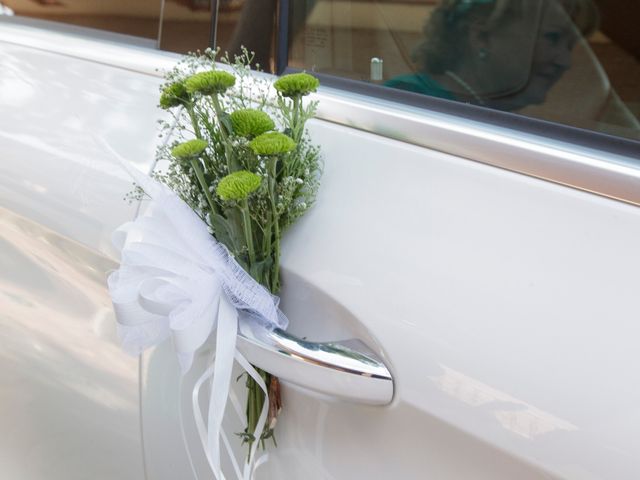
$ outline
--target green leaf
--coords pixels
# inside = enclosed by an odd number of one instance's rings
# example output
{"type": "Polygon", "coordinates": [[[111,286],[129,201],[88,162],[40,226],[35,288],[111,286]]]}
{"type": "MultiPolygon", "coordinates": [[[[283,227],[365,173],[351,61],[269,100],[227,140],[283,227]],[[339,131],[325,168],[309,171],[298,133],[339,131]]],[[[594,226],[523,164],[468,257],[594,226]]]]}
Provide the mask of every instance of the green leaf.
{"type": "Polygon", "coordinates": [[[270,256],[262,260],[256,262],[250,266],[250,270],[249,272],[251,276],[264,286],[268,287],[270,283],[269,279],[271,273],[271,269],[273,265],[273,260],[270,256]]]}
{"type": "Polygon", "coordinates": [[[235,253],[239,251],[240,249],[235,241],[235,237],[233,233],[233,228],[228,220],[220,214],[210,213],[209,217],[214,231],[214,235],[218,241],[225,245],[231,252],[235,253]]]}
{"type": "Polygon", "coordinates": [[[219,120],[226,132],[230,133],[234,130],[233,129],[232,123],[230,119],[229,114],[225,113],[219,118],[219,120]]]}
{"type": "Polygon", "coordinates": [[[246,244],[241,213],[239,208],[235,207],[230,207],[225,209],[224,213],[226,217],[226,224],[228,227],[229,237],[232,244],[226,244],[229,249],[233,252],[236,257],[236,259],[247,271],[246,258],[242,254],[247,248],[246,244]]]}

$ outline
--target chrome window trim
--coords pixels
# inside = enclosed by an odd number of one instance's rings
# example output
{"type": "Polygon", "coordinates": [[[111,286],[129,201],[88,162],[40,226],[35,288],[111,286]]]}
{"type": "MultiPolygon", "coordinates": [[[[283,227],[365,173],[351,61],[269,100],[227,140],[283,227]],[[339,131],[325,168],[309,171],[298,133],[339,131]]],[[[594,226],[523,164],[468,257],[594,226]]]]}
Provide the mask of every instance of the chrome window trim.
{"type": "MultiPolygon", "coordinates": [[[[637,158],[604,151],[585,146],[493,125],[445,113],[420,108],[325,86],[314,97],[320,101],[318,118],[457,156],[635,205],[640,206],[640,170],[637,158]]],[[[40,22],[12,22],[0,17],[0,42],[16,44],[105,64],[149,75],[160,76],[161,71],[172,67],[181,56],[175,54],[114,41],[106,43],[91,36],[67,35],[61,30],[43,30],[40,22]]]]}
{"type": "Polygon", "coordinates": [[[359,129],[478,162],[640,206],[640,163],[638,158],[618,154],[474,120],[341,90],[325,86],[317,96],[319,103],[318,118],[359,129]]]}

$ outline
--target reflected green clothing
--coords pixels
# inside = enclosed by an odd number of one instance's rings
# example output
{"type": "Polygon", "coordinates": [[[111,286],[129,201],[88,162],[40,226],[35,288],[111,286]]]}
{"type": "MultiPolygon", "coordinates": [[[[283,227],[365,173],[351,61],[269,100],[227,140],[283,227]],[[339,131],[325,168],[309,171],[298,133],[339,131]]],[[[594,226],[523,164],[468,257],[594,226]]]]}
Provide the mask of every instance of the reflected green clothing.
{"type": "Polygon", "coordinates": [[[435,81],[422,73],[415,73],[413,74],[407,74],[398,76],[391,79],[384,83],[384,86],[436,97],[451,100],[456,100],[453,94],[447,90],[435,81]]]}

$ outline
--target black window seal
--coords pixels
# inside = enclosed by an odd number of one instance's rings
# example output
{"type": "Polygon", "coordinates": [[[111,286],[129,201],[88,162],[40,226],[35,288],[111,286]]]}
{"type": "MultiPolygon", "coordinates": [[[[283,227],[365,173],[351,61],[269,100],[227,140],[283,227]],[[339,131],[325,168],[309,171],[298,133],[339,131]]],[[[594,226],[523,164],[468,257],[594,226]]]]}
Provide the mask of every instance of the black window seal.
{"type": "Polygon", "coordinates": [[[289,32],[291,28],[290,21],[290,4],[289,0],[278,0],[277,11],[277,39],[275,57],[275,73],[279,75],[287,69],[289,48],[289,32]]]}

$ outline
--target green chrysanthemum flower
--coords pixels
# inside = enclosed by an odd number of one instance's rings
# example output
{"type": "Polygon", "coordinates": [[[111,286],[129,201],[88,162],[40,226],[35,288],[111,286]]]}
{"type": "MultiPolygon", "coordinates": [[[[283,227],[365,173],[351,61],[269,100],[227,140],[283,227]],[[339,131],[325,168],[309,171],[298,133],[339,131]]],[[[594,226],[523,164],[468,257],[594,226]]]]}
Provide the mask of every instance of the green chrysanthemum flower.
{"type": "Polygon", "coordinates": [[[253,192],[258,189],[261,183],[261,177],[256,174],[245,170],[241,170],[230,174],[224,177],[219,183],[216,190],[216,194],[224,200],[241,200],[246,198],[253,192]]]}
{"type": "Polygon", "coordinates": [[[221,94],[231,87],[235,84],[235,77],[230,73],[223,71],[214,70],[214,71],[201,72],[193,75],[185,80],[185,86],[188,93],[192,94],[197,92],[203,95],[208,95],[221,94]]]}
{"type": "Polygon", "coordinates": [[[171,152],[174,157],[181,160],[186,160],[199,157],[204,151],[207,148],[208,144],[206,141],[199,139],[193,139],[179,144],[172,149],[171,152]]]}
{"type": "Polygon", "coordinates": [[[159,102],[161,108],[168,109],[177,106],[183,105],[189,102],[190,98],[188,93],[183,83],[177,82],[169,85],[164,88],[161,94],[159,102]]]}
{"type": "Polygon", "coordinates": [[[235,111],[230,114],[230,120],[235,134],[239,136],[252,138],[274,129],[275,127],[274,121],[266,113],[259,110],[251,109],[243,109],[235,111]]]}
{"type": "Polygon", "coordinates": [[[293,139],[286,135],[278,132],[269,132],[260,135],[254,139],[249,143],[249,147],[258,155],[276,155],[286,153],[292,151],[297,146],[293,139]]]}
{"type": "Polygon", "coordinates": [[[274,88],[284,96],[287,97],[304,96],[316,91],[320,83],[318,79],[306,73],[296,73],[283,76],[274,82],[274,88]]]}

